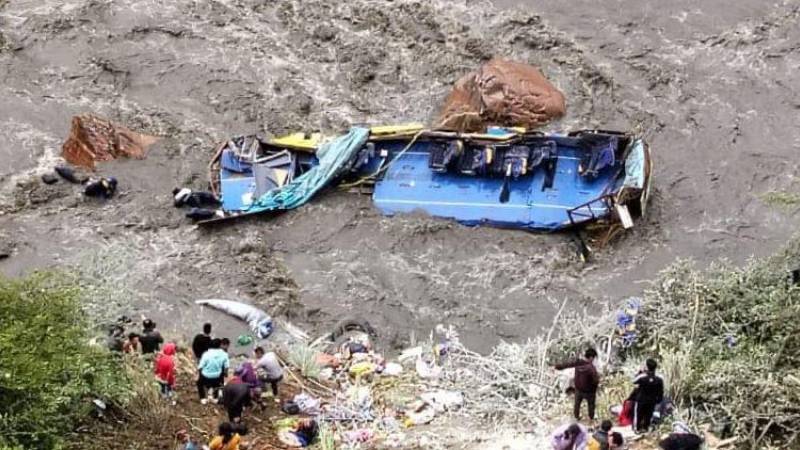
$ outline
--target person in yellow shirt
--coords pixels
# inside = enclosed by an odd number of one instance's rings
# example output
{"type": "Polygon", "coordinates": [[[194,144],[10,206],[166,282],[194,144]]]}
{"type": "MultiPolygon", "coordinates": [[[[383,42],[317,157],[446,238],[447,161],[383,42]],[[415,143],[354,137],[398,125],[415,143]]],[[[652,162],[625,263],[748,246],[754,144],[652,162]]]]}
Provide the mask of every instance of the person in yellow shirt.
{"type": "Polygon", "coordinates": [[[613,432],[609,434],[608,433],[607,442],[602,442],[597,439],[597,435],[592,436],[589,440],[587,447],[587,450],[603,450],[607,449],[611,450],[616,449],[622,449],[623,447],[624,440],[621,434],[617,432],[613,432]]]}
{"type": "Polygon", "coordinates": [[[209,445],[209,450],[239,450],[241,441],[241,438],[239,434],[234,432],[232,424],[228,422],[223,422],[219,427],[217,436],[213,438],[209,445]]]}

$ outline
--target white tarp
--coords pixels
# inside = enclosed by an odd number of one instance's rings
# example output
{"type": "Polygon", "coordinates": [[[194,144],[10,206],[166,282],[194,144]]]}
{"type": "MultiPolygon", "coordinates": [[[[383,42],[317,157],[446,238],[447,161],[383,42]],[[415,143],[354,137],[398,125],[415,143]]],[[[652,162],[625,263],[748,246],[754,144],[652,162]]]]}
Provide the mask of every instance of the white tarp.
{"type": "Polygon", "coordinates": [[[204,299],[202,300],[197,300],[195,304],[208,306],[229,314],[242,320],[248,323],[252,331],[256,334],[259,339],[265,339],[273,332],[273,324],[272,319],[267,313],[256,307],[237,301],[217,299],[204,299]]]}

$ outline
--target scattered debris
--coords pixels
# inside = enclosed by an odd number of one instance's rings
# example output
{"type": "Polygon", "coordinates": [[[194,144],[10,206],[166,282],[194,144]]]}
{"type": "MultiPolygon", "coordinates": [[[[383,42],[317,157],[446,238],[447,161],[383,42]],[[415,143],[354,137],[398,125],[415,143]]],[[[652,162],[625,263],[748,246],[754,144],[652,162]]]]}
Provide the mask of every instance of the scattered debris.
{"type": "Polygon", "coordinates": [[[95,179],[91,179],[85,184],[84,191],[84,195],[88,197],[101,197],[105,199],[111,198],[115,194],[118,182],[115,177],[103,177],[95,179]]]}
{"type": "Polygon", "coordinates": [[[148,147],[157,141],[156,137],[138,133],[99,117],[89,114],[83,114],[73,117],[69,136],[62,147],[62,155],[66,161],[72,164],[94,170],[96,162],[109,161],[121,157],[140,159],[145,158],[148,147]]]}
{"type": "Polygon", "coordinates": [[[74,184],[83,184],[88,180],[88,176],[83,175],[79,175],[73,168],[66,166],[56,166],[54,169],[57,174],[67,181],[74,184]]]}
{"type": "Polygon", "coordinates": [[[51,173],[46,173],[41,176],[42,182],[49,185],[54,184],[58,182],[58,178],[55,174],[51,173]]]}

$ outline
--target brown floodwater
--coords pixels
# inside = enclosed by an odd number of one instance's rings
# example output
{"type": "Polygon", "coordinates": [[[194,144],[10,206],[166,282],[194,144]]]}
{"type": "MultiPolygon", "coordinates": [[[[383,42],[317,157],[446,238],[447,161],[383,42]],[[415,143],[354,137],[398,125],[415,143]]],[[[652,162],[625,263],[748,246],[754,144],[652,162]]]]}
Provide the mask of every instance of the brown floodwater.
{"type": "Polygon", "coordinates": [[[358,0],[345,2],[232,0],[195,1],[113,0],[0,1],[0,222],[0,241],[14,252],[0,262],[0,272],[13,277],[39,268],[75,263],[98,251],[109,260],[122,261],[118,282],[135,294],[109,299],[106,314],[151,315],[170,331],[191,334],[200,320],[216,317],[191,305],[198,298],[233,298],[253,302],[318,331],[348,315],[363,315],[381,330],[386,340],[400,346],[442,321],[457,326],[469,345],[485,350],[500,339],[523,340],[551,323],[556,307],[566,299],[571,308],[594,310],[640,292],[657,273],[677,258],[693,258],[702,266],[723,257],[738,264],[778,249],[799,224],[797,212],[769,205],[762,198],[771,191],[797,192],[800,98],[800,2],[723,1],[715,0],[660,2],[655,0],[480,2],[358,0]],[[280,133],[301,129],[337,133],[352,123],[391,123],[430,120],[454,80],[493,55],[502,55],[537,65],[567,97],[568,115],[547,128],[557,130],[591,127],[639,130],[649,139],[655,159],[654,194],[648,217],[585,265],[578,260],[570,236],[468,227],[416,215],[388,218],[378,215],[368,198],[333,192],[272,222],[256,219],[210,230],[195,229],[170,203],[173,186],[206,186],[206,164],[216,141],[235,133],[280,133]],[[35,177],[55,164],[72,115],[89,111],[162,138],[145,161],[117,161],[99,169],[120,179],[121,195],[106,204],[84,200],[72,185],[42,186],[35,177]]]}

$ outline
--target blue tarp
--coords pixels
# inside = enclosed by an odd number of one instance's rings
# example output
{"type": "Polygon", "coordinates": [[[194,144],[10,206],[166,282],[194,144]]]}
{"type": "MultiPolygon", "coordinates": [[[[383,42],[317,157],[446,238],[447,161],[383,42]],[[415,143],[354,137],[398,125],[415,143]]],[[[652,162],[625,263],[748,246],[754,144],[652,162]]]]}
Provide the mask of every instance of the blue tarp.
{"type": "Polygon", "coordinates": [[[314,196],[317,192],[339,176],[343,168],[365,144],[369,136],[369,129],[354,127],[346,134],[322,146],[316,154],[320,163],[281,188],[269,191],[255,201],[245,212],[252,213],[274,210],[286,210],[296,208],[304,204],[314,196]]]}

